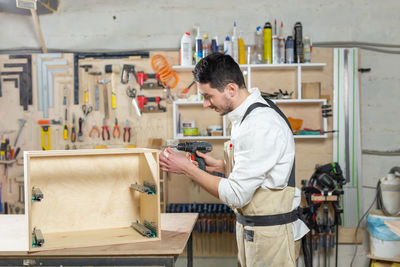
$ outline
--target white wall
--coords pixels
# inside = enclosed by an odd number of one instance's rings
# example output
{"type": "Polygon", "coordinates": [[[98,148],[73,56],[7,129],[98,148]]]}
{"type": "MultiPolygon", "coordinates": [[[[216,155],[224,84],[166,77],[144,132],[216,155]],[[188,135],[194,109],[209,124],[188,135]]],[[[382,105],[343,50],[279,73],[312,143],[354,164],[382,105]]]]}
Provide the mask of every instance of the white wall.
{"type": "MultiPolygon", "coordinates": [[[[231,33],[233,20],[237,21],[239,31],[243,32],[245,43],[253,43],[254,32],[256,27],[277,18],[279,24],[282,19],[285,26],[285,35],[291,34],[291,28],[297,20],[302,22],[305,35],[311,36],[313,42],[336,41],[361,41],[400,44],[399,17],[400,1],[396,0],[375,1],[367,0],[340,0],[332,1],[310,0],[306,1],[284,0],[279,1],[263,0],[224,0],[220,1],[212,0],[195,1],[185,0],[138,0],[132,1],[124,0],[63,0],[57,13],[40,17],[41,26],[46,44],[49,49],[81,51],[106,50],[167,49],[178,49],[181,35],[186,31],[191,31],[194,24],[200,24],[202,32],[218,37],[221,43],[226,35],[231,33]]],[[[371,72],[362,75],[361,83],[362,93],[362,149],[389,150],[400,149],[400,125],[399,120],[400,80],[399,69],[400,55],[377,53],[361,50],[361,66],[373,68],[371,72]]],[[[0,13],[0,51],[18,48],[39,48],[40,46],[31,18],[27,16],[0,13]]],[[[363,155],[363,183],[367,186],[375,186],[378,178],[385,175],[392,166],[400,165],[399,157],[390,157],[363,155]]],[[[368,207],[373,197],[374,189],[364,188],[364,208],[368,207]]]]}

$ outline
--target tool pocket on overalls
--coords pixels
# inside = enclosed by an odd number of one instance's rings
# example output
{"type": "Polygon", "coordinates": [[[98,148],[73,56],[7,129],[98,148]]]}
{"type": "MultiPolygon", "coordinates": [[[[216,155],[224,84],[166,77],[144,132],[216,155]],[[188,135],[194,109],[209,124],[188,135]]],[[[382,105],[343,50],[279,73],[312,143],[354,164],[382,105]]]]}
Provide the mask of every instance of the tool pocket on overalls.
{"type": "Polygon", "coordinates": [[[256,227],[244,226],[244,236],[246,264],[248,266],[288,266],[287,263],[293,261],[289,246],[290,246],[288,237],[289,233],[287,232],[286,225],[278,225],[274,226],[260,226],[256,227]]]}

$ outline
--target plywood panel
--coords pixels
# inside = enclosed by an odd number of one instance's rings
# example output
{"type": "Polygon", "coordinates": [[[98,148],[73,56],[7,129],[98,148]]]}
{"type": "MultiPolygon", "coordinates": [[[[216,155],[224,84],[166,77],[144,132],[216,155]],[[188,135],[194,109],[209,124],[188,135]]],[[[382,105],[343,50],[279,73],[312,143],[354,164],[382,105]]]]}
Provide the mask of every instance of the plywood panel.
{"type": "Polygon", "coordinates": [[[32,187],[40,188],[44,197],[40,202],[29,202],[30,218],[28,231],[32,232],[34,227],[40,229],[45,239],[45,245],[35,250],[114,244],[121,242],[138,242],[144,238],[131,227],[131,223],[138,220],[143,223],[141,210],[148,210],[144,219],[154,222],[160,229],[160,210],[159,195],[146,196],[144,203],[140,202],[142,193],[131,190],[130,185],[137,182],[141,184],[142,176],[147,177],[159,187],[158,154],[157,150],[145,149],[117,149],[111,150],[50,151],[26,153],[27,167],[26,179],[28,187],[28,194],[30,199],[32,187]],[[152,161],[149,165],[143,153],[148,153],[152,161]],[[154,177],[151,170],[155,168],[154,177]]]}

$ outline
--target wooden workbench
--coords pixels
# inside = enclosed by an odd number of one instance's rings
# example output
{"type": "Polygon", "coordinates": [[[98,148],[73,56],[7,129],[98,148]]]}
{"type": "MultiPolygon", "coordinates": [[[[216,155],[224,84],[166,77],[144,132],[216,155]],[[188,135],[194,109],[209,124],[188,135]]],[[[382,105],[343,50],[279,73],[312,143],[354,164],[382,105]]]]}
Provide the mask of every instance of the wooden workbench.
{"type": "Polygon", "coordinates": [[[188,266],[192,266],[192,238],[191,234],[198,215],[197,213],[169,213],[167,214],[161,214],[161,240],[152,242],[143,242],[120,245],[115,245],[69,249],[45,251],[32,253],[22,252],[0,252],[0,266],[34,266],[38,265],[43,266],[80,266],[84,265],[97,266],[117,266],[156,265],[173,266],[177,258],[184,250],[187,244],[188,266]]]}

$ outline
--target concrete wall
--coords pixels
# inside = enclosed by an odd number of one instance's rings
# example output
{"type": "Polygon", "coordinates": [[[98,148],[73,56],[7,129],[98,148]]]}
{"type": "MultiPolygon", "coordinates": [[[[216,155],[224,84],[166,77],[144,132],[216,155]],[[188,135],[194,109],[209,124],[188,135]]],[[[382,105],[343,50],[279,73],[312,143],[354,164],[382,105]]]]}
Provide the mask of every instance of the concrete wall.
{"type": "MultiPolygon", "coordinates": [[[[111,1],[101,0],[63,0],[57,13],[39,17],[46,44],[49,49],[80,51],[109,50],[164,49],[178,49],[182,34],[186,31],[192,31],[193,25],[200,24],[202,33],[208,33],[212,36],[218,36],[220,43],[227,34],[231,35],[233,20],[237,21],[239,30],[247,44],[254,42],[254,31],[256,26],[264,24],[267,20],[273,22],[274,18],[285,23],[285,35],[290,34],[295,21],[301,21],[304,28],[304,34],[311,36],[313,42],[336,41],[361,41],[400,44],[399,18],[400,0],[377,1],[351,0],[322,1],[318,0],[301,1],[287,0],[275,1],[267,0],[263,1],[249,0],[245,1],[231,0],[214,1],[206,0],[201,1],[181,0],[138,0],[132,1],[115,0],[111,1]]],[[[362,93],[362,149],[389,150],[400,149],[400,122],[398,124],[400,91],[400,82],[399,67],[400,55],[378,53],[361,50],[361,66],[373,68],[371,72],[362,75],[361,83],[362,93]]],[[[40,45],[30,17],[18,15],[0,13],[0,51],[19,48],[29,48],[38,49],[40,45]]],[[[364,208],[369,207],[373,197],[377,179],[385,175],[392,166],[400,165],[399,157],[363,155],[364,208]]],[[[342,263],[349,263],[349,256],[343,255],[342,263]]],[[[364,259],[358,266],[366,265],[364,259]]],[[[365,255],[365,249],[360,253],[365,255]]]]}

